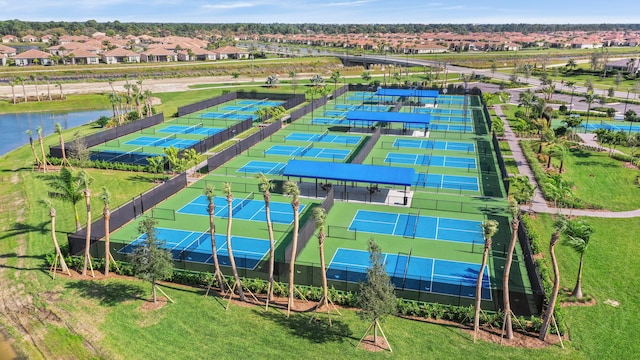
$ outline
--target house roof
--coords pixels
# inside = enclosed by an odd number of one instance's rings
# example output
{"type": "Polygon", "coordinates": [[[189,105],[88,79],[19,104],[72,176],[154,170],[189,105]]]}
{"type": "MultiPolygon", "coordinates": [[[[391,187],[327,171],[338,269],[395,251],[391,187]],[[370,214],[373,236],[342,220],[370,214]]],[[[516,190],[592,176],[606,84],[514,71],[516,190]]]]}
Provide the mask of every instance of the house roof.
{"type": "Polygon", "coordinates": [[[44,58],[48,58],[52,56],[51,54],[38,50],[34,49],[30,49],[15,56],[16,59],[29,59],[44,58]]]}
{"type": "Polygon", "coordinates": [[[139,54],[136,53],[126,49],[121,48],[117,48],[103,53],[102,55],[104,56],[111,57],[139,57],[139,54]]]}
{"type": "Polygon", "coordinates": [[[140,54],[150,56],[148,55],[157,56],[174,56],[177,54],[176,53],[170,50],[160,47],[158,48],[153,48],[143,52],[140,54]]]}
{"type": "Polygon", "coordinates": [[[77,49],[70,52],[69,51],[69,55],[73,55],[76,58],[96,58],[100,57],[96,54],[82,49],[77,49]]]}
{"type": "Polygon", "coordinates": [[[0,54],[5,53],[5,54],[12,53],[16,53],[16,49],[11,47],[0,44],[0,54]]]}
{"type": "Polygon", "coordinates": [[[247,54],[248,52],[245,50],[232,46],[225,46],[211,51],[215,52],[213,53],[228,54],[234,54],[243,53],[247,54]]]}

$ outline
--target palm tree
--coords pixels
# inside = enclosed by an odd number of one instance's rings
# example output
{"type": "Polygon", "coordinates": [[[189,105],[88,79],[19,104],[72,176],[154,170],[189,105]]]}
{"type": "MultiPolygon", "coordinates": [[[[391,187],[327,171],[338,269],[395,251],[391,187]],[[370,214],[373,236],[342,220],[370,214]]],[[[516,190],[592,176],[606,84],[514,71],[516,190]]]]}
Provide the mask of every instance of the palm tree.
{"type": "Polygon", "coordinates": [[[30,79],[34,82],[36,94],[36,97],[38,102],[41,101],[38,89],[38,75],[36,74],[31,74],[30,77],[30,79]]]}
{"type": "Polygon", "coordinates": [[[23,90],[24,100],[25,103],[28,102],[28,99],[26,91],[25,84],[26,79],[22,76],[17,76],[15,79],[16,83],[20,84],[21,85],[23,90]]]}
{"type": "Polygon", "coordinates": [[[58,82],[56,82],[55,86],[59,88],[60,92],[60,100],[63,100],[64,99],[64,95],[63,91],[62,84],[59,80],[58,82]]]}
{"type": "Polygon", "coordinates": [[[563,218],[561,218],[554,223],[554,232],[551,237],[549,250],[554,274],[553,288],[540,330],[539,339],[543,341],[545,340],[553,315],[558,294],[560,286],[560,277],[558,265],[554,250],[557,243],[560,238],[560,234],[565,230],[567,221],[563,218]]]}
{"type": "Polygon", "coordinates": [[[245,296],[235,262],[235,259],[233,255],[231,240],[231,233],[233,202],[233,196],[230,183],[224,183],[223,187],[223,191],[226,195],[228,211],[227,238],[227,247],[230,261],[235,281],[235,283],[238,287],[238,293],[241,301],[246,301],[245,296]]]}
{"type": "MultiPolygon", "coordinates": [[[[334,84],[334,93],[337,89],[337,84],[340,80],[341,76],[340,72],[337,70],[335,71],[333,71],[331,76],[330,79],[334,84]]],[[[334,102],[337,101],[337,96],[335,99],[334,97],[334,102]]]]}
{"type": "Polygon", "coordinates": [[[144,93],[145,106],[146,110],[146,116],[148,117],[153,115],[152,105],[152,101],[151,96],[152,98],[152,93],[150,89],[146,89],[143,93],[144,93]]]}
{"type": "Polygon", "coordinates": [[[586,126],[586,130],[588,130],[588,125],[591,107],[591,105],[594,101],[595,99],[595,95],[591,92],[590,92],[585,95],[585,101],[588,105],[587,115],[586,126]]]}
{"type": "Polygon", "coordinates": [[[15,104],[16,104],[16,99],[15,90],[16,82],[14,81],[10,81],[9,84],[11,88],[12,94],[12,103],[15,104]]]}
{"type": "Polygon", "coordinates": [[[62,127],[60,123],[56,123],[55,126],[55,130],[56,132],[59,136],[60,143],[62,155],[62,164],[68,164],[68,159],[67,161],[66,155],[64,139],[62,132],[62,127]]]}
{"type": "Polygon", "coordinates": [[[221,272],[217,255],[217,247],[215,239],[215,211],[214,192],[214,188],[211,184],[207,184],[204,190],[204,194],[208,200],[208,205],[207,209],[209,216],[210,227],[209,229],[211,238],[212,254],[216,276],[221,292],[225,294],[225,287],[222,272],[221,272]]]}
{"type": "Polygon", "coordinates": [[[492,243],[492,237],[498,232],[498,221],[491,219],[483,221],[481,225],[484,236],[484,248],[482,262],[477,278],[474,323],[474,342],[476,341],[479,328],[479,323],[481,300],[482,286],[484,271],[486,266],[489,253],[492,243]]]}
{"type": "Polygon", "coordinates": [[[291,79],[291,86],[293,89],[294,97],[296,94],[296,90],[298,86],[297,73],[293,70],[289,72],[289,76],[291,79]]]}
{"type": "Polygon", "coordinates": [[[574,81],[568,81],[565,83],[567,87],[571,89],[570,107],[570,111],[573,110],[573,101],[574,91],[576,87],[576,82],[574,81]]]}
{"type": "Polygon", "coordinates": [[[294,284],[295,262],[297,252],[297,248],[299,224],[299,209],[300,203],[299,199],[300,191],[296,182],[290,181],[286,181],[284,184],[284,195],[292,197],[291,205],[293,210],[294,218],[294,222],[292,246],[292,250],[290,259],[289,276],[289,291],[288,298],[287,317],[289,317],[291,309],[294,303],[294,284]]]}
{"type": "Polygon", "coordinates": [[[256,176],[259,184],[259,190],[263,193],[263,197],[265,204],[265,212],[268,231],[270,245],[269,256],[269,282],[266,303],[266,309],[268,309],[268,303],[272,300],[273,296],[274,279],[273,275],[274,271],[275,253],[274,242],[275,244],[273,229],[270,212],[270,203],[271,195],[270,191],[273,189],[274,185],[271,180],[266,177],[263,173],[260,173],[256,176]]]}
{"type": "Polygon", "coordinates": [[[578,299],[582,299],[583,295],[581,287],[581,280],[583,267],[584,255],[589,244],[590,237],[594,231],[593,227],[584,220],[578,219],[567,223],[566,229],[564,233],[566,236],[564,239],[562,244],[569,247],[575,251],[580,255],[580,259],[576,284],[572,294],[574,296],[578,299]]]}
{"type": "Polygon", "coordinates": [[[34,145],[33,138],[33,134],[32,130],[28,129],[27,131],[26,129],[26,133],[29,137],[29,141],[30,145],[36,164],[38,167],[38,169],[41,165],[41,162],[38,156],[34,145]]]}
{"type": "Polygon", "coordinates": [[[77,209],[77,204],[83,197],[79,179],[66,167],[62,167],[58,176],[51,184],[52,188],[50,195],[51,197],[58,198],[65,202],[72,204],[76,223],[76,231],[81,231],[81,226],[79,216],[77,209]]]}
{"type": "Polygon", "coordinates": [[[570,59],[567,63],[566,66],[570,69],[568,70],[572,70],[576,68],[577,68],[577,63],[574,59],[570,59]]]}
{"type": "Polygon", "coordinates": [[[527,90],[519,94],[519,105],[524,106],[525,108],[525,116],[528,117],[530,109],[534,101],[535,96],[533,92],[529,89],[527,89],[527,90]]]}
{"type": "Polygon", "coordinates": [[[53,100],[52,99],[50,89],[50,77],[48,75],[44,75],[43,77],[46,82],[47,88],[47,96],[49,101],[53,100]]]}
{"type": "Polygon", "coordinates": [[[107,80],[112,90],[112,93],[115,93],[115,90],[113,85],[114,85],[115,80],[114,78],[110,78],[107,80]]]}
{"type": "Polygon", "coordinates": [[[508,250],[504,268],[503,279],[503,290],[504,318],[503,325],[506,332],[506,336],[509,340],[513,339],[513,332],[511,318],[512,312],[510,308],[510,300],[509,287],[510,271],[513,258],[513,254],[518,237],[519,219],[519,214],[520,212],[517,201],[513,197],[509,197],[508,201],[509,207],[512,217],[511,227],[512,233],[511,239],[508,250]]]}
{"type": "Polygon", "coordinates": [[[46,173],[47,171],[47,161],[45,152],[44,148],[43,139],[42,133],[43,135],[43,130],[41,126],[37,126],[39,127],[35,130],[37,131],[38,139],[41,151],[42,158],[43,172],[46,173]]]}
{"type": "Polygon", "coordinates": [[[103,211],[105,238],[105,266],[104,275],[108,277],[110,269],[110,263],[113,261],[115,264],[115,260],[112,255],[110,251],[110,218],[111,214],[109,205],[111,200],[111,195],[107,188],[103,186],[100,198],[104,205],[103,211]]]}
{"type": "Polygon", "coordinates": [[[82,170],[79,175],[80,185],[83,189],[87,213],[87,222],[86,231],[84,259],[84,263],[82,273],[83,277],[86,275],[88,266],[92,269],[91,270],[92,277],[94,277],[93,267],[92,265],[90,251],[91,227],[91,223],[92,219],[91,214],[91,206],[90,202],[91,192],[89,186],[91,180],[88,174],[85,170],[82,170]]]}
{"type": "Polygon", "coordinates": [[[60,266],[62,272],[66,273],[71,276],[70,272],[65,261],[64,257],[61,252],[59,244],[57,240],[56,233],[56,211],[52,203],[49,199],[45,199],[44,202],[49,208],[49,213],[51,220],[51,233],[56,253],[56,257],[52,266],[55,278],[55,273],[57,269],[57,264],[59,260],[60,266]]]}
{"type": "MultiPolygon", "coordinates": [[[[313,216],[315,224],[315,226],[318,231],[317,236],[319,243],[319,254],[320,258],[321,274],[323,290],[323,295],[321,299],[318,304],[318,308],[325,306],[327,307],[327,311],[329,311],[328,287],[327,280],[325,265],[324,247],[324,243],[326,238],[325,230],[326,220],[327,214],[325,209],[321,207],[316,207],[313,212],[313,216]]],[[[331,325],[331,321],[329,317],[329,321],[331,325]]]]}

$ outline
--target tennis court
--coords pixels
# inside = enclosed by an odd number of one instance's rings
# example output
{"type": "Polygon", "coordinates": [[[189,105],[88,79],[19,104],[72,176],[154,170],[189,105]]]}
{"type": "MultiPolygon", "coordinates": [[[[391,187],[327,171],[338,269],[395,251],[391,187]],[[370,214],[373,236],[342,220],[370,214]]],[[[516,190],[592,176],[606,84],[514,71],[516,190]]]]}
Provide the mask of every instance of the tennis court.
{"type": "Polygon", "coordinates": [[[250,118],[253,119],[253,116],[250,114],[240,114],[236,111],[230,112],[217,112],[208,112],[200,114],[199,117],[205,119],[228,119],[241,120],[245,120],[250,118]]]}
{"type": "Polygon", "coordinates": [[[468,142],[445,141],[435,140],[404,139],[396,139],[393,144],[393,147],[402,148],[425,149],[444,150],[448,151],[452,151],[475,152],[475,144],[468,142]]]}
{"type": "Polygon", "coordinates": [[[472,123],[472,121],[470,118],[466,118],[450,116],[432,115],[430,119],[434,122],[441,123],[472,123]]]}
{"type": "MultiPolygon", "coordinates": [[[[396,288],[428,292],[446,295],[474,298],[477,278],[480,268],[480,264],[437,259],[414,256],[410,254],[398,254],[382,253],[386,271],[396,288]]],[[[357,283],[362,281],[366,281],[367,271],[370,265],[369,253],[367,251],[338,248],[329,264],[327,271],[328,279],[357,283]]],[[[487,266],[483,275],[481,297],[485,300],[491,300],[491,283],[487,266]]]]}
{"type": "Polygon", "coordinates": [[[193,126],[171,125],[157,131],[160,133],[190,134],[203,135],[211,136],[224,130],[223,128],[219,128],[205,127],[201,123],[193,126]]]}
{"type": "Polygon", "coordinates": [[[417,154],[393,153],[388,153],[384,161],[386,163],[396,163],[408,165],[433,166],[469,169],[476,169],[477,163],[475,158],[470,158],[446,156],[417,154]]]}
{"type": "Polygon", "coordinates": [[[434,174],[426,174],[422,173],[420,174],[416,174],[414,186],[419,186],[433,188],[437,188],[459,190],[479,191],[479,185],[477,177],[434,174]]]}
{"type": "MultiPolygon", "coordinates": [[[[263,200],[255,200],[252,192],[249,196],[242,199],[236,198],[232,199],[232,214],[234,219],[266,222],[266,208],[263,200]]],[[[270,204],[270,215],[273,223],[290,224],[293,222],[293,211],[290,203],[276,202],[271,201],[270,204]]],[[[194,215],[209,216],[207,208],[209,203],[206,196],[202,195],[196,198],[189,203],[178,210],[178,213],[194,215]]],[[[228,200],[224,197],[214,197],[215,211],[215,217],[228,218],[228,200]]],[[[299,210],[301,213],[305,206],[304,204],[300,204],[299,210]]]]}
{"type": "Polygon", "coordinates": [[[430,108],[426,107],[428,108],[415,108],[414,111],[415,113],[430,114],[434,116],[441,115],[455,115],[464,116],[465,114],[465,110],[455,109],[430,108]]]}
{"type": "Polygon", "coordinates": [[[275,174],[281,174],[283,170],[287,164],[285,163],[276,162],[256,161],[255,160],[249,162],[236,171],[238,172],[245,173],[252,173],[275,174]]]}
{"type": "Polygon", "coordinates": [[[483,233],[481,227],[481,221],[467,220],[425,216],[413,214],[403,214],[382,212],[363,210],[358,210],[348,229],[352,231],[399,236],[465,243],[472,244],[479,244],[484,243],[483,233]]]}
{"type": "Polygon", "coordinates": [[[620,124],[616,125],[617,124],[605,123],[603,122],[599,124],[583,124],[579,126],[587,131],[595,131],[601,129],[616,131],[635,132],[640,132],[640,125],[633,125],[629,126],[629,125],[620,124]]]}
{"type": "Polygon", "coordinates": [[[299,146],[275,145],[264,151],[265,155],[271,155],[295,157],[306,157],[327,159],[340,160],[344,160],[350,155],[350,150],[343,149],[321,148],[312,147],[313,143],[309,144],[311,145],[305,147],[299,146]]]}
{"type": "Polygon", "coordinates": [[[173,147],[181,149],[186,148],[195,144],[199,142],[199,140],[189,139],[180,139],[176,138],[175,134],[172,136],[163,138],[144,136],[133,139],[124,143],[127,145],[143,146],[160,147],[166,148],[169,147],[173,147]]]}
{"type": "Polygon", "coordinates": [[[391,106],[383,105],[359,105],[341,104],[337,104],[333,106],[336,110],[359,111],[380,111],[385,112],[389,110],[391,106]]]}
{"type": "Polygon", "coordinates": [[[344,119],[332,118],[317,117],[311,120],[311,124],[318,125],[346,126],[351,126],[356,127],[359,125],[363,127],[367,127],[374,123],[370,121],[353,121],[344,119]]]}
{"type": "Polygon", "coordinates": [[[243,100],[239,100],[238,99],[237,104],[242,105],[258,105],[262,107],[270,107],[279,106],[283,104],[285,102],[280,101],[266,100],[255,100],[245,99],[243,100]]]}
{"type": "MultiPolygon", "coordinates": [[[[211,237],[209,231],[201,232],[196,232],[164,228],[156,228],[156,236],[160,241],[164,242],[163,247],[171,252],[174,259],[209,264],[213,264],[211,237]]],[[[236,266],[241,268],[254,269],[265,256],[269,250],[269,241],[265,240],[238,236],[232,236],[231,238],[236,266]]],[[[218,259],[221,265],[230,266],[226,235],[218,234],[215,235],[218,259]]],[[[146,234],[142,234],[132,242],[119,251],[121,253],[131,253],[135,247],[141,245],[146,238],[146,234]]]]}
{"type": "Polygon", "coordinates": [[[348,112],[346,111],[328,110],[324,112],[325,117],[326,116],[337,117],[345,118],[348,112]]]}
{"type": "Polygon", "coordinates": [[[293,141],[314,142],[335,143],[345,145],[356,145],[362,140],[362,136],[338,135],[334,135],[323,133],[324,134],[310,133],[294,133],[296,132],[290,134],[285,137],[285,141],[293,141]]]}

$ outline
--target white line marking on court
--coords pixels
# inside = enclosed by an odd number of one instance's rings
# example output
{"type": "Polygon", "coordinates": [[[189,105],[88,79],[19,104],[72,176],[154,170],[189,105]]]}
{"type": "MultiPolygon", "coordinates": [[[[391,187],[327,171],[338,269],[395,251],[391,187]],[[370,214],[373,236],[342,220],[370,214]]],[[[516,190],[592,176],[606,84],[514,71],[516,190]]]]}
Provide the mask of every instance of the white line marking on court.
{"type": "Polygon", "coordinates": [[[392,231],[391,235],[395,235],[395,231],[398,225],[399,220],[400,216],[400,214],[395,214],[396,216],[396,218],[393,231],[392,231]]]}
{"type": "Polygon", "coordinates": [[[438,240],[439,226],[440,218],[438,217],[436,217],[436,230],[435,239],[438,240]]]}

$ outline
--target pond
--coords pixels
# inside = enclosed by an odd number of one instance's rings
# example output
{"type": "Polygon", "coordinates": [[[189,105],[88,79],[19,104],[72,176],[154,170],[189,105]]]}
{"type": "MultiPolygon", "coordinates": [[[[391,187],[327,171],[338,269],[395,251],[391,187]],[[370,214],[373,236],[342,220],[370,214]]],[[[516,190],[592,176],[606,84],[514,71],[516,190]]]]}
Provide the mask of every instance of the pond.
{"type": "MultiPolygon", "coordinates": [[[[29,143],[29,138],[26,132],[29,129],[33,131],[34,141],[37,141],[37,127],[42,126],[44,136],[55,133],[55,124],[60,123],[64,130],[95,121],[102,116],[112,116],[112,110],[94,110],[92,111],[56,112],[36,112],[26,113],[0,114],[0,134],[2,141],[0,141],[0,156],[5,154],[21,146],[29,143]]],[[[67,141],[71,139],[64,139],[67,141]]]]}

